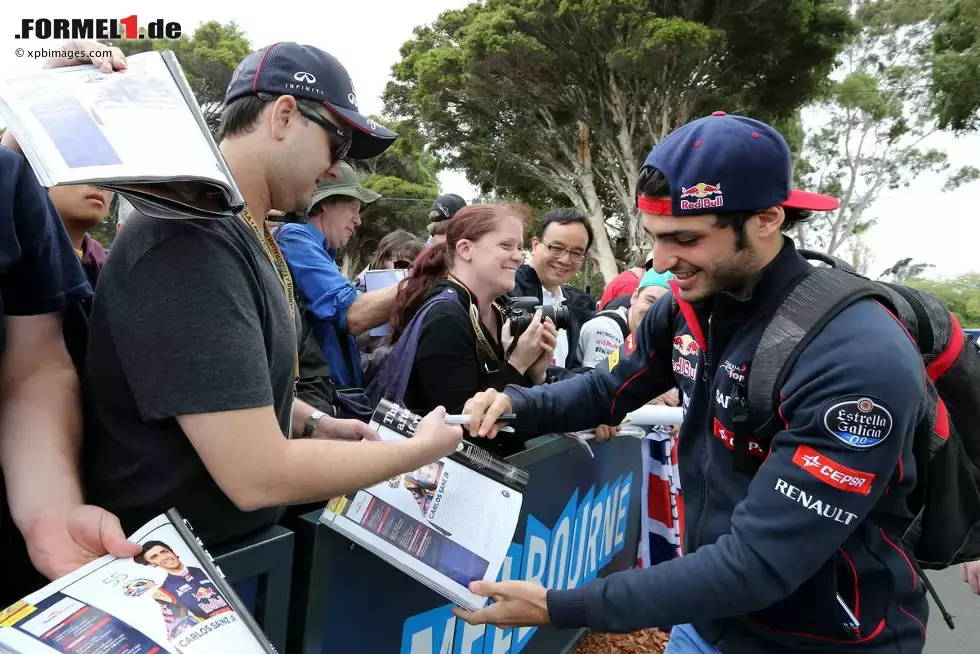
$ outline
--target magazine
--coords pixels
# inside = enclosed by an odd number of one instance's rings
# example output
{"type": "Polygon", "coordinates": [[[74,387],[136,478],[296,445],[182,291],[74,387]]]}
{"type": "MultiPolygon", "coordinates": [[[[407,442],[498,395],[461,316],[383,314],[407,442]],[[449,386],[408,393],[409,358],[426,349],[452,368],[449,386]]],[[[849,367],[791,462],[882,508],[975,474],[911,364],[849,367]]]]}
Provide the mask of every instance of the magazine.
{"type": "MultiPolygon", "coordinates": [[[[464,440],[455,453],[412,472],[397,476],[364,490],[330,500],[321,517],[321,521],[407,574],[465,608],[475,610],[484,606],[487,599],[468,591],[469,583],[476,580],[496,581],[519,520],[529,473],[464,440]]],[[[385,440],[410,438],[422,417],[383,399],[373,415],[370,425],[385,440]]]]}
{"type": "Polygon", "coordinates": [[[246,204],[212,136],[177,59],[172,51],[149,51],[127,57],[128,70],[106,74],[93,65],[38,70],[0,78],[0,110],[42,185],[92,184],[124,195],[142,213],[164,217],[220,217],[239,213],[246,204]]]}
{"type": "Polygon", "coordinates": [[[190,654],[216,652],[277,654],[225,577],[179,514],[173,510],[147,523],[130,538],[144,546],[142,554],[127,560],[105,555],[0,611],[0,652],[5,654],[100,653],[127,654],[190,654]]]}
{"type": "MultiPolygon", "coordinates": [[[[364,271],[363,276],[366,292],[370,292],[383,289],[393,285],[399,284],[406,276],[406,269],[380,269],[378,270],[370,270],[364,271]]],[[[381,336],[387,336],[391,325],[387,322],[370,330],[370,336],[374,337],[381,336]]]]}

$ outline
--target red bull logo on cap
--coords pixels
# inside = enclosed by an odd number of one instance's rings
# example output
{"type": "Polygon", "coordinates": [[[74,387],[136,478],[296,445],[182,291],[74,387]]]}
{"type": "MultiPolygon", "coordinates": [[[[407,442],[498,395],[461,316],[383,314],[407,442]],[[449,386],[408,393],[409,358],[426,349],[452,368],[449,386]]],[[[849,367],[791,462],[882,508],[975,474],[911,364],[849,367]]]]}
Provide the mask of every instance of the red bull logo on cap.
{"type": "Polygon", "coordinates": [[[680,195],[681,198],[680,205],[681,210],[697,210],[721,207],[725,204],[720,183],[716,185],[700,182],[690,187],[682,187],[680,195]],[[697,198],[693,201],[684,199],[685,198],[697,198]]]}

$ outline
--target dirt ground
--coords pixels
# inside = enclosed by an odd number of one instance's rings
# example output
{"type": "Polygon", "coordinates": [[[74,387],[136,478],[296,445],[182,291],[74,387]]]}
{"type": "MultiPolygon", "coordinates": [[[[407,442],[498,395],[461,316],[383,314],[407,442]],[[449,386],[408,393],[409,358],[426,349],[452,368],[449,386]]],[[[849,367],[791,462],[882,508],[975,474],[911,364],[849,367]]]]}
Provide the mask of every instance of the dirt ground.
{"type": "Polygon", "coordinates": [[[574,652],[574,654],[662,654],[668,640],[668,634],[654,629],[636,632],[629,634],[589,634],[574,652]]]}

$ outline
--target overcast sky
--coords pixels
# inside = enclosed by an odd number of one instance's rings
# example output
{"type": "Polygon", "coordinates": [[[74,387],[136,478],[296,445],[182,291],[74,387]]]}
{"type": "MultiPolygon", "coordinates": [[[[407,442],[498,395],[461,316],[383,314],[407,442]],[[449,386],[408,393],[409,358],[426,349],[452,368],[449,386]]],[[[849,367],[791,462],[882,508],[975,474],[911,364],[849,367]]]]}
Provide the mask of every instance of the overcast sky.
{"type": "MultiPolygon", "coordinates": [[[[56,41],[14,40],[22,18],[97,18],[126,17],[136,12],[140,26],[158,18],[179,22],[188,35],[205,20],[236,21],[255,48],[277,41],[291,40],[319,47],[338,57],[353,78],[362,113],[381,113],[380,97],[394,63],[399,59],[399,47],[412,36],[413,27],[433,21],[442,10],[465,6],[468,0],[362,0],[355,2],[253,4],[249,10],[242,1],[216,0],[209,2],[174,0],[166,3],[108,0],[97,3],[81,3],[62,0],[47,0],[37,3],[12,3],[0,17],[0,75],[41,65],[15,56],[16,47],[55,47],[56,41]]],[[[886,191],[869,212],[881,221],[866,238],[876,256],[868,271],[875,274],[906,255],[935,265],[934,274],[949,276],[980,269],[975,250],[980,234],[980,181],[951,192],[942,192],[943,176],[929,176],[917,178],[909,189],[886,191]]],[[[980,135],[956,139],[944,134],[929,145],[946,148],[955,167],[970,164],[980,167],[980,135]]],[[[475,191],[460,173],[445,171],[439,176],[443,192],[456,192],[469,199],[475,191]]]]}

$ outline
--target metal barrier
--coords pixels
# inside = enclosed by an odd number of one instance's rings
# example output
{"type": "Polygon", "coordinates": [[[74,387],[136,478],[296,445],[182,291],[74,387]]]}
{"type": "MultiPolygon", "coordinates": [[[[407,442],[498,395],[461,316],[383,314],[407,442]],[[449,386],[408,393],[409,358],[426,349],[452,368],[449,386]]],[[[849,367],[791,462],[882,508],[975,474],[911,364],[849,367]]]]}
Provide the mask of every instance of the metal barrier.
{"type": "MultiPolygon", "coordinates": [[[[573,648],[585,630],[477,628],[456,620],[446,599],[318,522],[319,510],[288,521],[296,536],[288,633],[289,653],[313,654],[347,652],[401,652],[405,654],[462,654],[520,652],[528,654],[553,654],[573,648]]],[[[550,434],[528,442],[528,449],[508,459],[530,471],[530,482],[525,493],[522,514],[508,555],[513,578],[554,578],[547,574],[555,562],[561,581],[575,556],[585,556],[582,546],[591,543],[590,564],[580,565],[581,582],[634,566],[636,561],[642,469],[639,439],[621,438],[593,446],[595,459],[572,438],[550,434]],[[576,542],[570,535],[576,526],[597,516],[604,532],[576,542]],[[530,540],[543,541],[547,556],[530,564],[521,558],[530,540]]]]}
{"type": "Polygon", "coordinates": [[[255,584],[255,606],[249,606],[258,623],[275,648],[281,653],[285,653],[293,567],[294,533],[281,526],[274,526],[241,541],[211,549],[215,562],[225,574],[227,580],[239,590],[243,585],[248,586],[255,584]]]}

